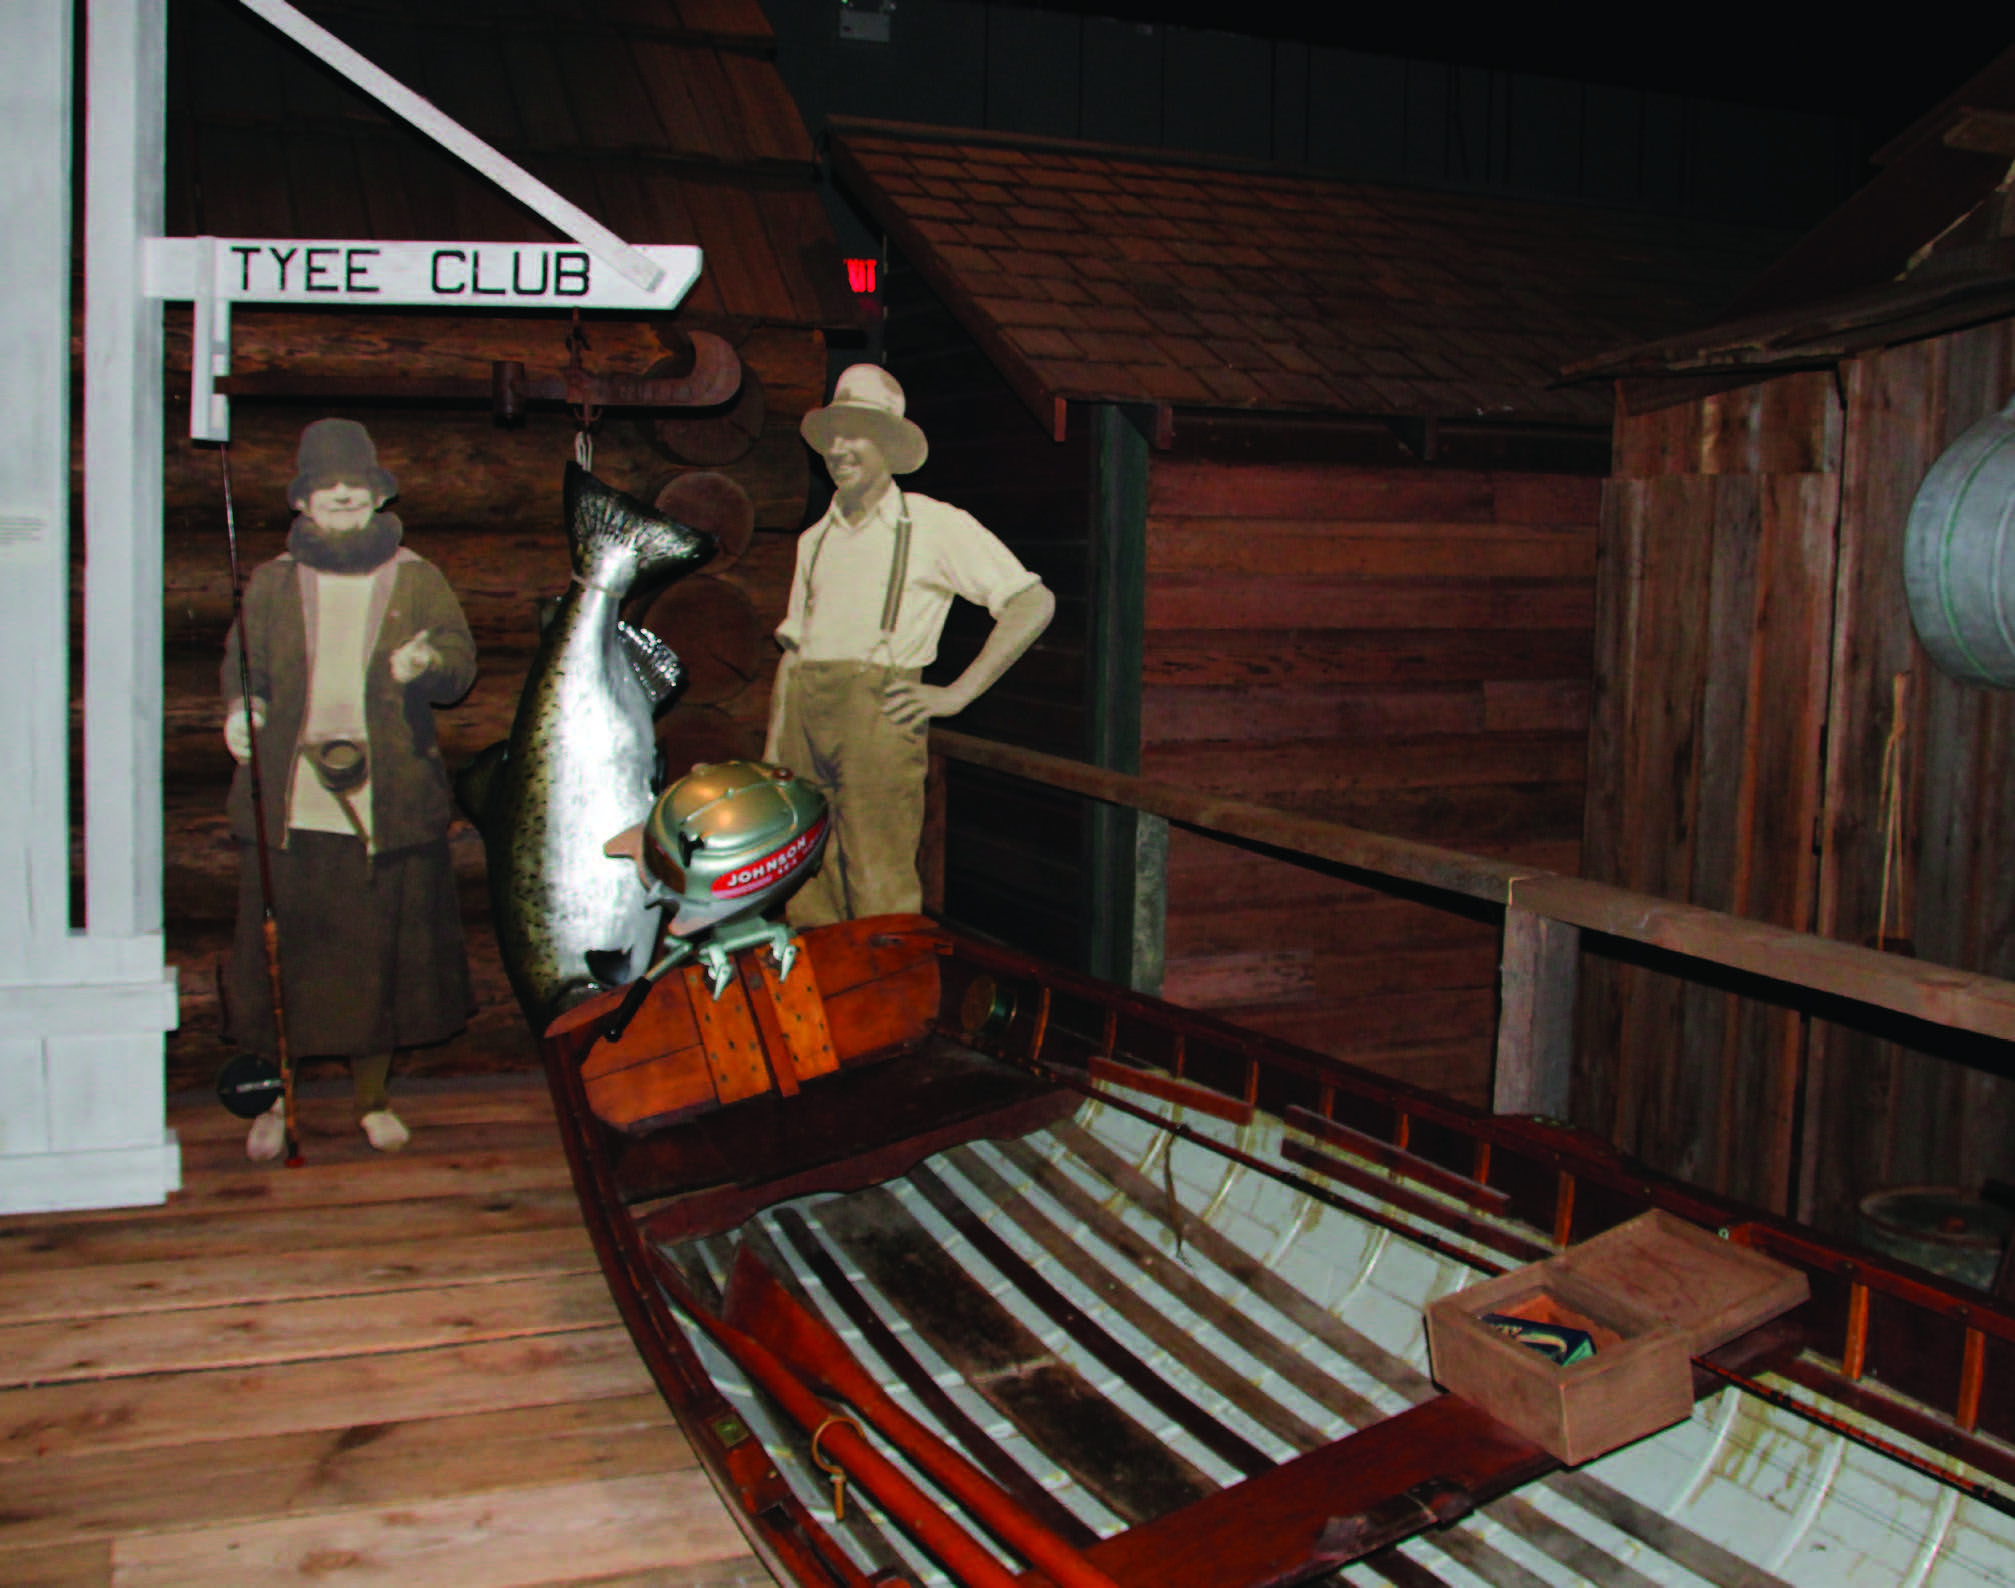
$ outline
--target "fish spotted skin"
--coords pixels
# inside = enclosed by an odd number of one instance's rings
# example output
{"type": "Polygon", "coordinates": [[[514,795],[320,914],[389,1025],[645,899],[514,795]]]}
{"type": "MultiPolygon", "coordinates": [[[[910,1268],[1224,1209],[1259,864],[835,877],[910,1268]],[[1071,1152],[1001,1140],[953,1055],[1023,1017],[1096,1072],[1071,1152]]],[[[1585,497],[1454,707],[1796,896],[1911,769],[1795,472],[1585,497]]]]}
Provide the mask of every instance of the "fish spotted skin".
{"type": "Polygon", "coordinates": [[[541,1032],[557,1014],[606,985],[589,967],[589,955],[610,980],[627,980],[645,969],[659,915],[647,902],[633,864],[604,855],[605,841],[646,818],[654,797],[653,695],[640,680],[618,632],[618,610],[634,585],[695,568],[715,549],[712,537],[668,519],[569,463],[564,490],[574,577],[540,638],[503,759],[487,751],[463,786],[485,840],[493,911],[503,961],[526,1018],[541,1032]]]}

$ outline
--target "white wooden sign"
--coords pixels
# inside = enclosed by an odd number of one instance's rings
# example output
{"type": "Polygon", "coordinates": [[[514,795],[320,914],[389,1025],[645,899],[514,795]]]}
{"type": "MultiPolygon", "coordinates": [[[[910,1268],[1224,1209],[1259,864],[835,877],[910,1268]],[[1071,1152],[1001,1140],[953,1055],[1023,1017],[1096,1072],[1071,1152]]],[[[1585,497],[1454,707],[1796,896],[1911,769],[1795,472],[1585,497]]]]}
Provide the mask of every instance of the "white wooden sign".
{"type": "Polygon", "coordinates": [[[635,250],[663,269],[656,289],[646,291],[578,243],[541,244],[195,237],[150,239],[147,245],[147,291],[156,298],[191,300],[208,291],[216,300],[302,306],[337,304],[423,305],[468,308],[549,307],[661,311],[677,306],[698,276],[702,251],[692,246],[641,246],[635,250]]]}
{"type": "Polygon", "coordinates": [[[144,256],[145,292],[155,299],[191,301],[195,307],[191,437],[220,442],[229,437],[228,401],[214,390],[215,379],[230,373],[230,316],[232,303],[281,304],[298,307],[345,304],[453,307],[482,314],[512,308],[577,308],[664,312],[677,306],[700,275],[702,250],[691,246],[641,246],[628,250],[657,279],[646,287],[595,251],[576,243],[415,242],[348,239],[272,239],[206,237],[148,238],[144,256]]]}

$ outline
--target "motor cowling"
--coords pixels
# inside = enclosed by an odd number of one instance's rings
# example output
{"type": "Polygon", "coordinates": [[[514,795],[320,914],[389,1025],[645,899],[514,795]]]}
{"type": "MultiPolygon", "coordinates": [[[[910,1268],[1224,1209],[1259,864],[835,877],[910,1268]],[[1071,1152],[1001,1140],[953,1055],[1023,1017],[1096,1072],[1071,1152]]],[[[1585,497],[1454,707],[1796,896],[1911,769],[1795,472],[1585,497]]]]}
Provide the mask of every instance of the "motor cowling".
{"type": "Polygon", "coordinates": [[[747,759],[699,765],[660,794],[642,829],[642,857],[653,902],[676,907],[666,930],[681,938],[734,918],[757,915],[785,898],[817,870],[831,830],[827,801],[819,790],[784,767],[747,759]]]}

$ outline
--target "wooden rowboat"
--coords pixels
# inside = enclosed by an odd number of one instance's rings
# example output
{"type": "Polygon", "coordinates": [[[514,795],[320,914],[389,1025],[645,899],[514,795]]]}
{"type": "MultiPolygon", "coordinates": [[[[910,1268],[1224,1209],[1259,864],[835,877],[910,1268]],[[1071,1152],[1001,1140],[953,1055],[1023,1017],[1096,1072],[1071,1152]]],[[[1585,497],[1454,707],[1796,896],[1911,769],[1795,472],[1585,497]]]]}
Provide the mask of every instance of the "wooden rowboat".
{"type": "MultiPolygon", "coordinates": [[[[543,1043],[577,1187],[615,1298],[660,1388],[751,1545],[783,1584],[1051,1584],[1058,1588],[1243,1588],[1300,1582],[1700,1584],[2015,1581],[2015,1316],[1978,1293],[1650,1176],[1565,1127],[1487,1115],[1246,1031],[954,936],[919,917],[892,917],[812,931],[789,978],[753,949],[717,1001],[698,970],[665,978],[618,1040],[603,1034],[619,994],[568,1012],[543,1043]],[[1573,1261],[1642,1228],[1677,1236],[1679,1247],[1790,1280],[1802,1302],[1761,1328],[1729,1311],[1711,1349],[1680,1348],[1679,1422],[1570,1469],[1518,1409],[1436,1391],[1421,1316],[1498,1273],[1573,1261]]],[[[1672,1331],[1655,1319],[1630,1348],[1672,1331]]]]}

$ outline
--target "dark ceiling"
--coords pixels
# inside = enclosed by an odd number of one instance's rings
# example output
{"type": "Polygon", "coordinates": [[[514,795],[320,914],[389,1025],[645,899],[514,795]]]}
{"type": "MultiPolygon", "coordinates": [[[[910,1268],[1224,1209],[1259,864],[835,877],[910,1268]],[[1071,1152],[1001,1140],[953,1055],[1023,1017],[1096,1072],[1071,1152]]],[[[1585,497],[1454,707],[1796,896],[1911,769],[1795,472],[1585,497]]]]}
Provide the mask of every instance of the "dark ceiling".
{"type": "Polygon", "coordinates": [[[1456,8],[1314,4],[1301,0],[1103,0],[1016,0],[1034,8],[1283,39],[1382,54],[1859,118],[1871,154],[2015,42],[2015,16],[1995,6],[1969,14],[1941,6],[1908,24],[1892,13],[1877,26],[1855,27],[1843,13],[1809,5],[1748,7],[1742,13],[1646,6],[1593,22],[1587,12],[1556,21],[1536,7],[1456,8]]]}

